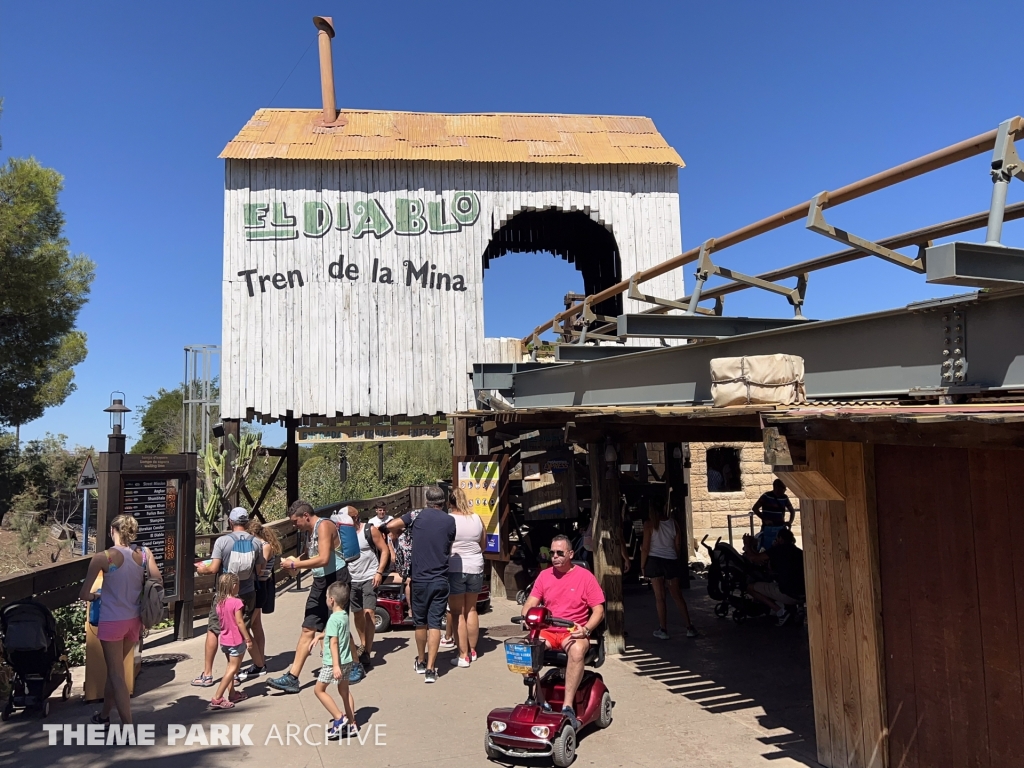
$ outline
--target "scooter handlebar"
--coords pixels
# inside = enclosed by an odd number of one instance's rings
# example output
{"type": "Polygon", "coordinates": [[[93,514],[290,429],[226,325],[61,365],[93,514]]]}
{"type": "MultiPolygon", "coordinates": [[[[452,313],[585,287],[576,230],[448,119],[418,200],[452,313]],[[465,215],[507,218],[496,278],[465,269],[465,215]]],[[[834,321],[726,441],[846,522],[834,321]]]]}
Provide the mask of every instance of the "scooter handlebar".
{"type": "Polygon", "coordinates": [[[572,629],[576,626],[575,622],[555,617],[548,617],[548,623],[552,626],[572,629]]]}

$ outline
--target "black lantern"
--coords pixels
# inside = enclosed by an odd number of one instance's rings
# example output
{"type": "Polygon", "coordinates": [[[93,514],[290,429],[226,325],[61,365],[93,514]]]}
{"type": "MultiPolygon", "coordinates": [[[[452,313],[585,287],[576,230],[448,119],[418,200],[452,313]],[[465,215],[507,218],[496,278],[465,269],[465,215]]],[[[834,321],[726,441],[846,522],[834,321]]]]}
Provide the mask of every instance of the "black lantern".
{"type": "Polygon", "coordinates": [[[109,452],[124,452],[125,442],[125,436],[123,431],[125,414],[132,412],[124,404],[124,393],[119,391],[111,392],[111,405],[103,411],[110,414],[111,433],[108,437],[109,447],[109,452]],[[120,398],[115,398],[114,395],[120,395],[120,398]]]}

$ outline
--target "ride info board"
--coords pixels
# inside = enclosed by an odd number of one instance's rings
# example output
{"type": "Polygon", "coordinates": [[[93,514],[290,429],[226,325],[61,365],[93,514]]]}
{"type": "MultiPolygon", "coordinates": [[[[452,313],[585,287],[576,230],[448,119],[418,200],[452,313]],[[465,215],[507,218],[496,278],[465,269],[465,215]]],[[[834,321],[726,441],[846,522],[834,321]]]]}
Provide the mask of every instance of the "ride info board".
{"type": "Polygon", "coordinates": [[[121,511],[134,517],[139,524],[139,532],[135,543],[146,546],[152,554],[163,576],[165,596],[169,598],[178,596],[177,552],[179,537],[179,480],[174,478],[150,478],[131,476],[123,479],[121,511]]]}
{"type": "Polygon", "coordinates": [[[497,553],[501,551],[500,546],[499,482],[500,478],[500,463],[495,461],[459,461],[457,465],[457,474],[456,481],[465,494],[472,509],[482,520],[486,533],[486,545],[484,551],[488,553],[497,553]]]}

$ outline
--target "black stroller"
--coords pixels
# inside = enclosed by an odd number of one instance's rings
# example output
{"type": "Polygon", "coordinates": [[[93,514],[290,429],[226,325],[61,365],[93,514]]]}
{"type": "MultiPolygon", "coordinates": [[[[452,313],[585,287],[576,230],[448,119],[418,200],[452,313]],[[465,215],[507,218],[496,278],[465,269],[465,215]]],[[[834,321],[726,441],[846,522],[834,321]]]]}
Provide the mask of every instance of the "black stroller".
{"type": "Polygon", "coordinates": [[[746,559],[731,545],[718,539],[714,548],[706,545],[706,535],[700,543],[709,551],[711,563],[707,571],[707,585],[709,597],[719,602],[715,605],[715,614],[721,618],[727,617],[731,609],[733,619],[738,623],[748,618],[766,615],[769,611],[765,605],[749,596],[747,592],[747,584],[755,581],[771,581],[771,577],[746,559]]]}
{"type": "Polygon", "coordinates": [[[63,684],[62,699],[67,700],[71,694],[72,678],[62,637],[57,633],[54,616],[43,604],[27,598],[0,609],[0,633],[5,661],[14,671],[11,694],[0,714],[0,719],[7,721],[15,709],[35,708],[41,717],[46,717],[49,712],[49,696],[63,684]]]}

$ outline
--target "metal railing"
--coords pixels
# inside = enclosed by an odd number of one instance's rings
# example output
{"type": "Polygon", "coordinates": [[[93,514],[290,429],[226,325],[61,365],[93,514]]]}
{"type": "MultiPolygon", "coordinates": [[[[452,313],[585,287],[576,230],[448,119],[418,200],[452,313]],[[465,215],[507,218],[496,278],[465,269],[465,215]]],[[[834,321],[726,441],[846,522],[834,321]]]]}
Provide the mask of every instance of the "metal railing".
{"type": "Polygon", "coordinates": [[[750,535],[754,535],[754,516],[753,512],[746,512],[748,513],[731,514],[727,516],[728,536],[729,544],[734,547],[733,523],[733,519],[744,518],[748,518],[750,535]]]}
{"type": "MultiPolygon", "coordinates": [[[[586,315],[598,304],[631,290],[635,291],[640,284],[700,259],[703,252],[718,252],[791,223],[807,219],[818,205],[820,210],[844,203],[993,149],[1000,134],[997,128],[818,196],[717,238],[712,238],[701,245],[622,280],[570,307],[534,329],[530,335],[522,339],[523,344],[539,341],[540,334],[552,329],[562,333],[577,315],[586,315]]],[[[860,248],[820,258],[760,276],[756,279],[770,281],[804,275],[811,271],[869,255],[860,248]]],[[[912,241],[898,244],[885,244],[887,248],[926,244],[929,240],[978,228],[989,220],[989,211],[931,227],[944,233],[927,236],[924,229],[912,241]],[[985,218],[981,224],[974,222],[979,216],[985,218]]],[[[713,297],[720,299],[724,294],[752,287],[745,279],[669,303],[686,305],[691,315],[697,308],[689,303],[713,297]]],[[[1015,117],[1005,123],[1012,137],[1024,136],[1024,119],[1015,117]]],[[[1005,220],[1024,217],[1024,205],[1006,207],[1005,220]]],[[[665,312],[671,307],[659,306],[647,311],[651,313],[665,312]]]]}

